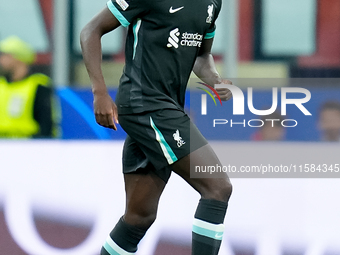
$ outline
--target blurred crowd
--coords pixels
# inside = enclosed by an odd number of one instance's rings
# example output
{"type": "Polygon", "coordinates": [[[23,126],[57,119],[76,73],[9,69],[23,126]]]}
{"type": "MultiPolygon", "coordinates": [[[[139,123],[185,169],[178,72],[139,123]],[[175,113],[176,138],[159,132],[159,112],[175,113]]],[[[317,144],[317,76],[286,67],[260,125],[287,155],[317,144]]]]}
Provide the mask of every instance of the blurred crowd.
{"type": "Polygon", "coordinates": [[[57,126],[54,116],[54,94],[51,79],[43,73],[31,73],[31,67],[35,60],[36,54],[30,45],[14,35],[5,39],[0,42],[0,138],[51,138],[57,136],[56,132],[57,126]]]}
{"type": "MultiPolygon", "coordinates": [[[[316,124],[320,134],[319,140],[327,142],[340,142],[340,101],[332,101],[325,101],[320,107],[317,114],[318,120],[316,124]]],[[[286,128],[280,124],[284,118],[279,111],[275,111],[275,112],[269,115],[262,117],[263,126],[259,128],[256,132],[252,134],[251,139],[253,141],[282,141],[286,140],[286,128]],[[265,121],[265,119],[271,119],[277,121],[265,121]]]]}

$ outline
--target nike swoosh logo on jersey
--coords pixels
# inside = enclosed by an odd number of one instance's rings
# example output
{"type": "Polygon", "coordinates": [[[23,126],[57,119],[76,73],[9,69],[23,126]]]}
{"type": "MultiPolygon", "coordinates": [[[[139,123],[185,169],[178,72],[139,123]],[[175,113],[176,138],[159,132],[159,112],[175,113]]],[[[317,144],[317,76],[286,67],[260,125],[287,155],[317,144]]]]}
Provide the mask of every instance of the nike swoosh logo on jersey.
{"type": "Polygon", "coordinates": [[[170,13],[174,13],[184,8],[184,6],[174,9],[173,9],[172,5],[169,10],[170,13]]]}

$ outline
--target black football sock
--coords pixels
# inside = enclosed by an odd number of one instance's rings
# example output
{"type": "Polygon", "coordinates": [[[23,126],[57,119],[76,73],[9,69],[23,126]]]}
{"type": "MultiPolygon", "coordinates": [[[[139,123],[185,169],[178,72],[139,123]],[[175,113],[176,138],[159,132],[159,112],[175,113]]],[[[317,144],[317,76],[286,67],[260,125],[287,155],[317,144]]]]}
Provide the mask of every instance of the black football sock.
{"type": "Polygon", "coordinates": [[[215,200],[205,199],[201,199],[197,208],[193,225],[192,238],[192,255],[217,255],[220,247],[223,235],[224,229],[223,223],[225,216],[227,208],[228,203],[215,200]]]}
{"type": "Polygon", "coordinates": [[[148,229],[142,229],[128,224],[124,221],[122,217],[111,232],[107,238],[105,243],[102,248],[100,255],[130,255],[134,254],[137,250],[137,246],[139,242],[143,237],[148,229]]]}

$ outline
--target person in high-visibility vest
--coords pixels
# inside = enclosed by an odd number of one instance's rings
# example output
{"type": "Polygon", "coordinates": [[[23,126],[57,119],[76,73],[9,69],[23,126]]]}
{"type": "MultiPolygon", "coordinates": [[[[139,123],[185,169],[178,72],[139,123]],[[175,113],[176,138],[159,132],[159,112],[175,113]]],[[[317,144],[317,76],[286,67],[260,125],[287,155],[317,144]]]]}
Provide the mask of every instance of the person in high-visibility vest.
{"type": "Polygon", "coordinates": [[[52,90],[51,85],[51,81],[49,77],[40,73],[30,74],[30,68],[35,60],[36,54],[29,44],[28,44],[16,36],[12,36],[0,41],[0,77],[0,138],[48,138],[53,136],[52,90]]]}

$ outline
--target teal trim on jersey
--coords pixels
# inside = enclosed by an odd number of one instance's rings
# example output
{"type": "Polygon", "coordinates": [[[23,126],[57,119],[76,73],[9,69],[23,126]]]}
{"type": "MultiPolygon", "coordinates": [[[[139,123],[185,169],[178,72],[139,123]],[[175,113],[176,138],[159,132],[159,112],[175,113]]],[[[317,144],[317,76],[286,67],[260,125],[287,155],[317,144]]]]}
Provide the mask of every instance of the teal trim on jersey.
{"type": "Polygon", "coordinates": [[[210,39],[214,37],[215,35],[215,31],[209,33],[207,33],[204,38],[205,39],[210,39]]]}
{"type": "Polygon", "coordinates": [[[193,225],[193,227],[192,231],[197,234],[200,235],[204,236],[217,240],[222,240],[223,235],[223,231],[219,232],[218,232],[211,230],[206,229],[195,225],[193,225]]]}
{"type": "Polygon", "coordinates": [[[120,12],[113,4],[111,0],[107,2],[107,6],[111,12],[117,19],[121,24],[122,26],[127,27],[130,25],[130,22],[126,20],[126,19],[120,12]]]}
{"type": "Polygon", "coordinates": [[[133,27],[134,40],[133,49],[133,60],[135,57],[135,55],[138,42],[138,32],[141,25],[141,19],[137,19],[137,20],[133,27]]]}
{"type": "Polygon", "coordinates": [[[171,164],[177,161],[178,160],[171,148],[166,141],[163,135],[159,130],[154,123],[152,119],[152,117],[150,117],[150,122],[151,126],[154,130],[156,135],[156,139],[159,143],[163,152],[163,153],[169,164],[171,164]]]}

